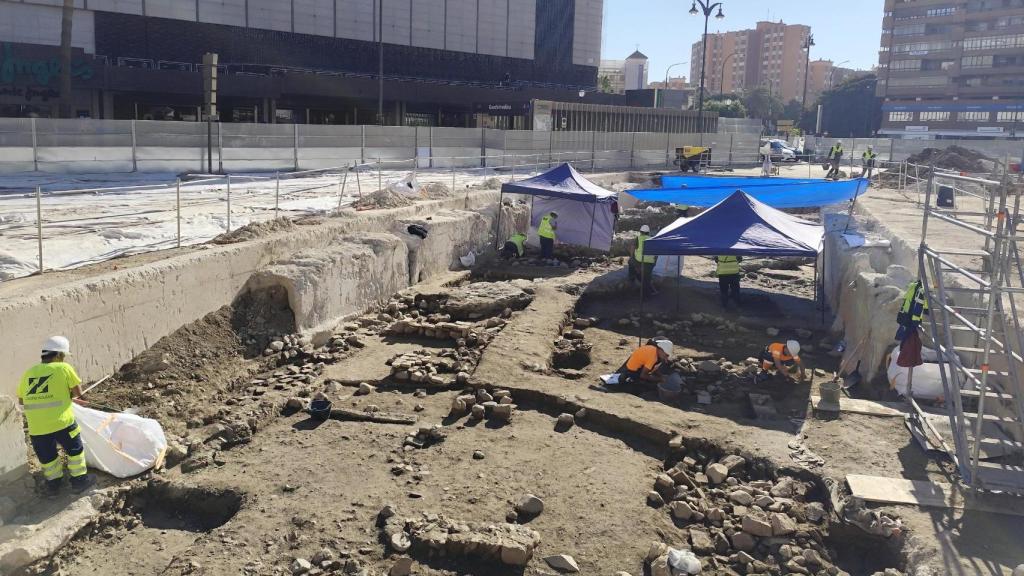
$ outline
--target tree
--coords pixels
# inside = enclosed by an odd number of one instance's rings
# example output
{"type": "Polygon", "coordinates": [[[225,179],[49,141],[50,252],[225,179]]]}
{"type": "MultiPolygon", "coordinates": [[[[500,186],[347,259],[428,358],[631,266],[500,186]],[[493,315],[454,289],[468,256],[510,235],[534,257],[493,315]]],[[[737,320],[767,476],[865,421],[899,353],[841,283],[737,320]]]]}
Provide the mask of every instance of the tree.
{"type": "Polygon", "coordinates": [[[710,100],[705,102],[704,107],[705,112],[718,112],[720,117],[729,118],[743,118],[747,116],[747,111],[742,102],[738,100],[710,100]]]}
{"type": "Polygon", "coordinates": [[[745,91],[743,97],[743,103],[747,110],[749,117],[772,122],[778,119],[781,115],[783,110],[783,106],[780,100],[763,87],[758,87],[751,90],[745,91]]]}
{"type": "Polygon", "coordinates": [[[816,103],[805,115],[800,124],[805,133],[811,133],[815,131],[817,105],[823,105],[822,131],[836,137],[869,137],[874,135],[881,123],[881,99],[875,96],[877,76],[872,74],[865,76],[846,80],[834,88],[823,93],[818,99],[816,103]]]}
{"type": "Polygon", "coordinates": [[[800,101],[794,99],[786,103],[782,110],[781,118],[798,122],[801,120],[802,112],[800,101]]]}
{"type": "Polygon", "coordinates": [[[612,92],[612,86],[610,78],[606,75],[599,77],[600,92],[608,93],[612,92]]]}
{"type": "Polygon", "coordinates": [[[72,115],[72,105],[73,101],[71,87],[72,28],[74,12],[74,0],[63,0],[63,6],[61,22],[60,73],[60,88],[59,117],[69,119],[72,115]]]}

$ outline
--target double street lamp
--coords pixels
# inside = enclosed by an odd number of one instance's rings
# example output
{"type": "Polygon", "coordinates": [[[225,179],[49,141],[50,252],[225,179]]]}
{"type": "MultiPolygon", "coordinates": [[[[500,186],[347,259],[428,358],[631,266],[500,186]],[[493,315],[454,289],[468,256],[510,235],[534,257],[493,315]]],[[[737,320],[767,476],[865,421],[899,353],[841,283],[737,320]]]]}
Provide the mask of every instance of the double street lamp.
{"type": "Polygon", "coordinates": [[[806,109],[807,86],[808,82],[809,61],[810,55],[810,50],[815,44],[813,34],[809,34],[802,47],[806,52],[805,70],[802,101],[801,102],[801,112],[806,109]]]}
{"type": "Polygon", "coordinates": [[[701,74],[699,89],[699,111],[703,120],[703,111],[706,61],[708,25],[711,14],[717,7],[718,11],[715,15],[715,19],[723,19],[725,16],[722,10],[722,2],[711,3],[707,0],[694,0],[688,13],[695,16],[703,12],[705,19],[704,32],[702,38],[702,51],[701,74]],[[699,4],[700,10],[697,9],[699,4]]]}

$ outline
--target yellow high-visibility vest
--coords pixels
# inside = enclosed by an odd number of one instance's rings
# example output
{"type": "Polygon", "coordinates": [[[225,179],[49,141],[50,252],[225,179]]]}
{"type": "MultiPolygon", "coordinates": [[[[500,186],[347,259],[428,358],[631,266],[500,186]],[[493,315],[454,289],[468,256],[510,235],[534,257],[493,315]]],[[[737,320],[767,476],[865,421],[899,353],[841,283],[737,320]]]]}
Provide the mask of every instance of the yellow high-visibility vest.
{"type": "Polygon", "coordinates": [[[555,239],[555,231],[551,224],[551,214],[547,214],[541,218],[538,228],[538,236],[542,238],[546,238],[555,239]]]}
{"type": "Polygon", "coordinates": [[[637,238],[637,247],[634,252],[634,258],[639,262],[652,264],[656,262],[657,258],[656,256],[644,256],[644,245],[646,240],[650,238],[648,234],[640,233],[637,238]]]}
{"type": "Polygon", "coordinates": [[[72,399],[70,391],[82,382],[72,366],[62,361],[36,364],[23,375],[18,388],[18,397],[22,399],[30,436],[45,435],[66,429],[75,422],[72,407],[72,399]]]}
{"type": "Polygon", "coordinates": [[[520,233],[512,235],[509,239],[517,248],[517,256],[522,257],[524,253],[524,241],[526,240],[526,236],[520,233]]]}
{"type": "Polygon", "coordinates": [[[734,256],[717,256],[717,276],[734,275],[738,275],[740,272],[738,257],[734,256]]]}

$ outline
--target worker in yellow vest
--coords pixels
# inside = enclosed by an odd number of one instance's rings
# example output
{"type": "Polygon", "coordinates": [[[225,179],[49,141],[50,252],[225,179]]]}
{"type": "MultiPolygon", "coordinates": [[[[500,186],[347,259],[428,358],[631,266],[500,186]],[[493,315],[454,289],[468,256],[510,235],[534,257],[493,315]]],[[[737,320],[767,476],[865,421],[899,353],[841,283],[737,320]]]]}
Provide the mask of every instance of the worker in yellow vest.
{"type": "Polygon", "coordinates": [[[541,258],[550,262],[554,262],[554,256],[553,252],[556,236],[558,214],[552,211],[541,218],[538,227],[538,233],[541,249],[541,258]]]}
{"type": "Polygon", "coordinates": [[[504,245],[500,253],[504,260],[508,260],[514,258],[520,258],[524,256],[525,252],[525,242],[527,238],[525,234],[517,232],[510,236],[504,245]]]}
{"type": "Polygon", "coordinates": [[[642,285],[642,289],[645,295],[656,295],[657,293],[653,286],[654,269],[657,260],[657,256],[647,255],[644,254],[644,247],[645,243],[650,237],[650,227],[646,224],[641,226],[640,230],[636,239],[636,244],[629,265],[629,276],[630,282],[641,281],[642,285]]]}
{"type": "Polygon", "coordinates": [[[716,273],[719,283],[721,301],[723,308],[727,308],[729,299],[732,298],[735,302],[736,306],[740,307],[740,276],[741,272],[740,265],[741,257],[735,256],[717,256],[716,259],[717,266],[716,273]]]}
{"type": "Polygon", "coordinates": [[[55,495],[59,492],[64,475],[63,467],[58,450],[58,444],[66,454],[72,489],[77,493],[83,492],[97,482],[95,477],[87,473],[84,449],[79,427],[75,420],[71,405],[82,396],[80,387],[81,381],[73,367],[64,360],[70,353],[70,345],[67,337],[55,336],[47,340],[42,347],[41,362],[24,373],[18,387],[18,399],[23,406],[32,446],[41,463],[46,483],[46,490],[49,495],[55,495]]]}

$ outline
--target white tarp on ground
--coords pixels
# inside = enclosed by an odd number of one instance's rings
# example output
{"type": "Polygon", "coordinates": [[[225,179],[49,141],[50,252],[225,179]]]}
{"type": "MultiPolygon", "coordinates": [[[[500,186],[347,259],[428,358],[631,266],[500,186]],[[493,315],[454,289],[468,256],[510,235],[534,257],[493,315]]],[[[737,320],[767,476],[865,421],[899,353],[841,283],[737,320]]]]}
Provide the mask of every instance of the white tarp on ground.
{"type": "Polygon", "coordinates": [[[544,215],[553,211],[558,214],[556,238],[558,243],[584,246],[603,251],[610,251],[614,229],[614,219],[611,209],[611,204],[606,203],[586,202],[552,197],[536,196],[533,200],[533,210],[531,216],[531,227],[535,230],[544,215]]]}
{"type": "Polygon", "coordinates": [[[77,422],[80,428],[88,466],[108,473],[119,478],[124,478],[138,475],[160,463],[163,459],[167,448],[167,442],[161,425],[155,420],[125,413],[107,413],[74,404],[72,408],[77,422]]]}

